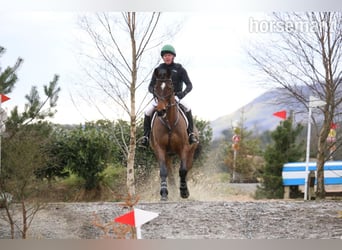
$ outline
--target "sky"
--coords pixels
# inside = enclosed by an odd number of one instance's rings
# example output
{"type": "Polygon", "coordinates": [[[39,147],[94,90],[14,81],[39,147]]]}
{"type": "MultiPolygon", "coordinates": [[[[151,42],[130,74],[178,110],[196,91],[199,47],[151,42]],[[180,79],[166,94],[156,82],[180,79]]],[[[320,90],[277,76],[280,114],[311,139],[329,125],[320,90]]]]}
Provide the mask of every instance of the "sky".
{"type": "MultiPolygon", "coordinates": [[[[169,41],[176,49],[177,55],[175,62],[181,63],[185,67],[194,86],[193,91],[189,93],[185,100],[192,109],[194,115],[202,119],[211,121],[235,111],[251,101],[265,91],[255,80],[255,69],[251,63],[244,48],[258,36],[264,36],[263,32],[257,32],[250,22],[264,18],[265,14],[260,12],[245,12],[219,12],[167,12],[162,14],[166,24],[181,20],[181,30],[169,41]]],[[[1,105],[9,112],[14,106],[18,106],[20,111],[25,105],[25,95],[29,93],[32,86],[37,86],[40,91],[53,79],[54,73],[60,76],[59,85],[62,89],[57,107],[58,111],[52,121],[56,123],[72,124],[105,118],[110,119],[115,119],[121,116],[121,110],[112,104],[108,106],[100,97],[94,102],[98,102],[101,112],[82,96],[80,84],[85,78],[85,73],[78,60],[77,50],[84,37],[80,36],[80,28],[76,21],[81,12],[45,11],[12,11],[0,13],[0,45],[6,49],[6,53],[0,58],[0,68],[13,65],[19,56],[25,61],[17,73],[19,79],[13,92],[7,95],[12,99],[1,105]]]]}

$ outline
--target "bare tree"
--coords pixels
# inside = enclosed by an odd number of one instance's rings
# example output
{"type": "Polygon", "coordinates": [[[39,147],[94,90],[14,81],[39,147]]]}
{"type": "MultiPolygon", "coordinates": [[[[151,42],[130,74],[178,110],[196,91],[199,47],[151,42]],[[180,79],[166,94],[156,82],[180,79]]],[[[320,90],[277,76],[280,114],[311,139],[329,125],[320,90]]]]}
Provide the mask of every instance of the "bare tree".
{"type": "MultiPolygon", "coordinates": [[[[271,83],[286,90],[288,95],[283,98],[290,107],[292,99],[296,102],[298,107],[298,101],[302,106],[302,110],[308,110],[309,100],[310,95],[314,96],[326,102],[325,106],[315,109],[318,113],[313,116],[313,122],[317,128],[316,130],[318,139],[317,144],[317,198],[325,198],[324,177],[324,173],[323,169],[324,163],[329,157],[327,139],[330,129],[331,123],[339,118],[341,114],[341,103],[342,63],[341,59],[342,53],[342,13],[322,12],[308,12],[306,13],[273,13],[272,20],[267,20],[270,31],[273,32],[270,37],[271,44],[260,42],[257,48],[250,49],[248,53],[257,65],[268,77],[271,83]],[[318,124],[316,117],[320,116],[319,121],[324,120],[318,124]]],[[[257,21],[253,20],[254,31],[261,27],[257,21]]]]}
{"type": "Polygon", "coordinates": [[[4,196],[7,192],[13,194],[13,204],[6,199],[3,205],[5,211],[0,211],[0,218],[6,221],[10,225],[11,238],[14,240],[16,229],[19,231],[22,238],[26,239],[29,228],[36,214],[44,208],[44,203],[38,199],[41,182],[36,177],[34,173],[36,169],[45,165],[47,160],[42,152],[42,148],[47,139],[47,138],[37,132],[38,129],[42,130],[42,127],[34,129],[28,126],[25,130],[19,131],[12,135],[11,139],[6,141],[4,148],[4,155],[3,162],[4,170],[0,179],[0,195],[4,196]],[[21,221],[19,218],[18,214],[21,214],[21,221]]]}
{"type": "Polygon", "coordinates": [[[109,99],[111,104],[120,107],[129,118],[130,124],[130,141],[128,143],[121,139],[121,147],[123,150],[123,154],[127,156],[127,187],[129,195],[135,195],[134,167],[136,143],[136,126],[137,118],[141,113],[147,101],[147,86],[144,90],[144,94],[140,95],[137,94],[137,89],[145,84],[151,75],[152,71],[159,61],[159,57],[153,56],[151,50],[159,46],[167,36],[172,36],[176,30],[172,31],[166,29],[157,36],[157,30],[161,15],[160,13],[143,13],[128,12],[124,13],[98,13],[93,16],[86,16],[82,17],[80,23],[81,27],[91,39],[92,49],[85,52],[86,60],[89,64],[85,71],[97,87],[92,86],[93,90],[96,88],[104,97],[109,99]]]}

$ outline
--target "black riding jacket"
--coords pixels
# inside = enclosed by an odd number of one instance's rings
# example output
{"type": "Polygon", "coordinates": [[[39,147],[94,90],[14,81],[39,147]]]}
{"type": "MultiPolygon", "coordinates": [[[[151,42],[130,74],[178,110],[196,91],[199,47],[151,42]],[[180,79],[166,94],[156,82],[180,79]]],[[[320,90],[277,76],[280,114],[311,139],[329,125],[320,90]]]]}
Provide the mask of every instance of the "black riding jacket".
{"type": "MultiPolygon", "coordinates": [[[[171,77],[174,87],[174,91],[177,96],[181,99],[192,90],[192,84],[188,76],[187,71],[183,68],[181,64],[172,62],[174,63],[172,63],[168,65],[164,63],[161,64],[156,68],[161,69],[170,69],[172,73],[171,77]],[[186,87],[184,91],[183,90],[183,82],[186,86],[186,87]]],[[[153,75],[150,83],[148,89],[150,93],[153,93],[154,88],[156,81],[156,77],[153,75]]]]}

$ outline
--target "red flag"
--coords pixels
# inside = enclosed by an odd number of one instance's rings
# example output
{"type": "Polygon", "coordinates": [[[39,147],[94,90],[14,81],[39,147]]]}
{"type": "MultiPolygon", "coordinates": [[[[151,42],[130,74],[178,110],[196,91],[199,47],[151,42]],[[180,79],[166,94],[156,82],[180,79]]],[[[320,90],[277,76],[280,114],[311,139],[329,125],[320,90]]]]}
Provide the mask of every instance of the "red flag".
{"type": "Polygon", "coordinates": [[[126,224],[133,226],[135,226],[135,219],[134,210],[131,211],[123,215],[116,218],[115,219],[114,221],[119,223],[126,224]]]}
{"type": "Polygon", "coordinates": [[[281,110],[283,111],[280,111],[273,113],[273,115],[285,120],[286,118],[286,110],[281,110]]]}
{"type": "Polygon", "coordinates": [[[330,128],[332,129],[336,129],[338,126],[338,124],[332,122],[330,128]]]}
{"type": "Polygon", "coordinates": [[[10,99],[10,98],[3,94],[0,94],[1,98],[1,102],[4,102],[10,99]]]}

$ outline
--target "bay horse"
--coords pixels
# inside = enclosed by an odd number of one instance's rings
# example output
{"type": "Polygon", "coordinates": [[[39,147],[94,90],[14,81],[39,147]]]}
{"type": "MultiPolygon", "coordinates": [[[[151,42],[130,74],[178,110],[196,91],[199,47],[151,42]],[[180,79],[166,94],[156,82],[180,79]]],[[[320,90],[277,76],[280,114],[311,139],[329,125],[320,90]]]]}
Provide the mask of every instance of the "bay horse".
{"type": "MultiPolygon", "coordinates": [[[[156,83],[154,87],[154,97],[157,102],[155,119],[152,122],[151,136],[150,137],[151,146],[154,152],[158,162],[160,170],[161,186],[160,190],[161,200],[166,201],[168,196],[167,181],[168,172],[171,172],[172,164],[172,156],[177,155],[180,161],[179,173],[180,181],[180,196],[183,198],[188,198],[190,194],[187,185],[187,174],[192,165],[195,151],[198,145],[197,143],[189,144],[187,129],[187,122],[175,97],[174,88],[171,76],[171,71],[163,69],[155,69],[154,74],[156,78],[156,83]]],[[[195,133],[199,133],[194,129],[195,133]]]]}

